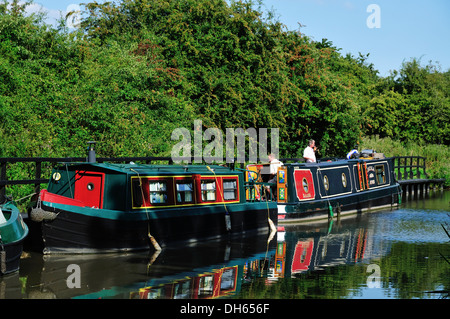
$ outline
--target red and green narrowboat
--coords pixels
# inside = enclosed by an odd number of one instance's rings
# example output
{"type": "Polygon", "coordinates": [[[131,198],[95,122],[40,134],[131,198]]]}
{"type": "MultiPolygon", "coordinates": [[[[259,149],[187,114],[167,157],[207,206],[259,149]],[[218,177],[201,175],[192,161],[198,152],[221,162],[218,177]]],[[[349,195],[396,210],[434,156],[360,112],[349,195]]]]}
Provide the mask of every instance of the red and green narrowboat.
{"type": "Polygon", "coordinates": [[[47,189],[41,191],[36,205],[29,214],[42,233],[44,253],[88,253],[138,250],[156,248],[175,242],[189,242],[239,233],[258,231],[272,231],[277,221],[277,202],[263,202],[247,201],[245,194],[244,172],[220,166],[184,165],[119,164],[107,163],[85,162],[86,163],[64,163],[53,170],[47,189]]]}
{"type": "MultiPolygon", "coordinates": [[[[272,186],[274,195],[276,194],[278,205],[278,224],[282,224],[317,221],[317,220],[335,218],[350,214],[356,214],[367,210],[382,209],[397,207],[401,200],[401,188],[395,178],[393,160],[379,154],[373,157],[345,160],[327,161],[316,163],[300,163],[286,164],[278,169],[277,184],[272,186]]],[[[246,166],[248,170],[264,174],[264,166],[255,164],[246,166]]],[[[252,177],[250,171],[246,177],[252,177]]]]}
{"type": "Polygon", "coordinates": [[[4,199],[6,200],[0,205],[0,275],[8,274],[19,270],[20,264],[20,259],[23,249],[23,243],[28,234],[28,227],[24,222],[20,213],[14,201],[4,199]]]}

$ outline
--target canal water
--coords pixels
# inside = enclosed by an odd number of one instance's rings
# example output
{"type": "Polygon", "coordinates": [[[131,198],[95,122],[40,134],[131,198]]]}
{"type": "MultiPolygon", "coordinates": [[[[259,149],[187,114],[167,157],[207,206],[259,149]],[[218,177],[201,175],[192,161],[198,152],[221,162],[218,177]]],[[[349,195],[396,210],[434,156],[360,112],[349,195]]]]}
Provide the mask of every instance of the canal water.
{"type": "Polygon", "coordinates": [[[71,256],[45,256],[37,252],[24,251],[20,272],[0,278],[0,299],[180,299],[225,298],[229,300],[266,299],[388,299],[436,299],[447,298],[450,285],[450,239],[445,230],[450,231],[450,191],[438,191],[425,198],[405,200],[399,209],[365,213],[330,223],[284,227],[279,227],[277,234],[268,242],[268,234],[253,235],[203,243],[191,246],[165,248],[158,254],[152,252],[71,256]]]}

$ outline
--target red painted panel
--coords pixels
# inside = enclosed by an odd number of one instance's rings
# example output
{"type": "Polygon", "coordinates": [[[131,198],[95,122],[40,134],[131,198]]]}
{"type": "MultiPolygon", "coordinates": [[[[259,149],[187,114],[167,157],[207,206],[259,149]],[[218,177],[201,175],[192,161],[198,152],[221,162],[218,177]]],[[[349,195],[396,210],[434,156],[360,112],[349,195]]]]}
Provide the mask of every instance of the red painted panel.
{"type": "Polygon", "coordinates": [[[293,259],[291,267],[292,274],[308,270],[311,260],[314,245],[314,241],[311,239],[307,241],[299,241],[296,245],[293,259]]]}
{"type": "Polygon", "coordinates": [[[296,190],[297,198],[300,200],[314,199],[315,197],[315,192],[312,174],[310,170],[294,170],[294,182],[296,190]],[[307,192],[304,187],[303,182],[303,181],[305,179],[307,183],[307,192]]]}
{"type": "Polygon", "coordinates": [[[85,206],[97,208],[102,208],[103,204],[103,198],[104,178],[105,174],[103,173],[82,171],[77,171],[76,174],[74,190],[74,199],[79,201],[84,202],[85,206]]]}
{"type": "Polygon", "coordinates": [[[83,207],[84,203],[80,201],[74,199],[59,195],[48,192],[46,189],[42,189],[40,193],[40,197],[41,201],[67,205],[83,207]]]}

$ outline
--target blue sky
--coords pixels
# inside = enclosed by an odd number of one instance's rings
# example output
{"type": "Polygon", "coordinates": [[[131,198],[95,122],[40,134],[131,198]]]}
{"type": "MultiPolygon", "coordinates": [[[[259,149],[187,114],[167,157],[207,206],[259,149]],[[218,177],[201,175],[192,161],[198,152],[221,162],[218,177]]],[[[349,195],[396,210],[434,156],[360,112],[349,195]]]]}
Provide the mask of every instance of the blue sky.
{"type": "Polygon", "coordinates": [[[389,70],[401,68],[402,62],[407,61],[414,57],[421,59],[422,65],[426,65],[431,60],[436,64],[437,60],[444,71],[450,69],[450,0],[431,0],[427,1],[419,0],[264,0],[264,4],[267,10],[274,9],[279,20],[287,26],[289,30],[298,30],[298,23],[305,25],[300,31],[318,41],[325,38],[333,42],[336,47],[341,48],[341,54],[350,53],[355,56],[360,52],[364,54],[370,53],[368,62],[372,63],[382,76],[389,75],[389,70]],[[375,12],[367,9],[370,4],[375,4],[379,7],[380,28],[368,28],[367,19],[375,12]]]}
{"type": "MultiPolygon", "coordinates": [[[[368,62],[373,64],[381,76],[388,76],[390,70],[400,69],[403,61],[408,61],[413,57],[421,60],[423,66],[431,60],[435,64],[439,64],[444,72],[450,69],[450,0],[294,0],[263,0],[263,11],[274,11],[277,19],[287,26],[288,30],[299,30],[299,23],[304,26],[299,31],[319,42],[323,38],[330,40],[336,47],[341,48],[341,54],[350,53],[356,57],[360,51],[363,55],[370,53],[368,62]],[[379,22],[379,27],[370,27],[367,23],[368,17],[371,22],[379,22]],[[370,4],[377,4],[377,10],[367,10],[370,4]]],[[[64,13],[69,5],[78,4],[91,1],[63,0],[34,0],[35,4],[42,6],[48,13],[49,19],[56,19],[60,15],[59,11],[64,13]]]]}

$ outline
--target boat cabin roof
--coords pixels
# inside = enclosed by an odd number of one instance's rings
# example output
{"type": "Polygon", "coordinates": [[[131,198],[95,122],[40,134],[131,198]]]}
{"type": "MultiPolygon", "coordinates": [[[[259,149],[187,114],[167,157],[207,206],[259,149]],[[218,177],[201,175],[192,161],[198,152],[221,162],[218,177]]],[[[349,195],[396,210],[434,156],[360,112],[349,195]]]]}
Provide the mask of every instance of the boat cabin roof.
{"type": "Polygon", "coordinates": [[[375,160],[373,160],[360,158],[361,159],[343,159],[332,161],[327,161],[311,163],[307,163],[303,162],[299,163],[287,163],[283,165],[286,166],[292,166],[299,167],[297,166],[310,167],[316,167],[318,166],[323,167],[327,167],[345,164],[352,164],[364,162],[370,162],[375,160]]]}
{"type": "Polygon", "coordinates": [[[88,170],[108,170],[112,172],[127,174],[133,173],[142,174],[165,174],[163,173],[172,174],[214,174],[228,174],[232,173],[235,174],[239,172],[223,166],[217,165],[164,165],[142,164],[137,163],[135,164],[99,163],[63,163],[63,165],[68,165],[71,169],[88,170]],[[208,167],[212,170],[211,172],[208,167]]]}

